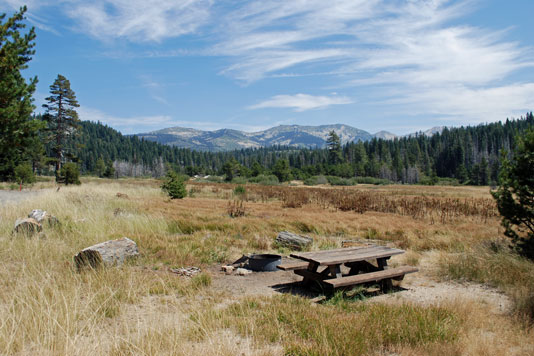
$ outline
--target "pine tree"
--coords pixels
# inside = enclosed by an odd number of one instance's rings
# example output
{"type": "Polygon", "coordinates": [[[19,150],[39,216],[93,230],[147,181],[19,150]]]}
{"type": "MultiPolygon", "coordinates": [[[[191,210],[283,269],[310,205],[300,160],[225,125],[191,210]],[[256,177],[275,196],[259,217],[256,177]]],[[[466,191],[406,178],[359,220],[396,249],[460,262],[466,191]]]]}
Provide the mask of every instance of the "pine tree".
{"type": "Polygon", "coordinates": [[[342,162],[341,141],[339,137],[335,132],[333,129],[332,132],[331,130],[327,139],[327,146],[329,154],[328,155],[328,163],[332,165],[338,164],[338,163],[342,162]]]}
{"type": "Polygon", "coordinates": [[[273,168],[273,173],[278,179],[281,182],[289,181],[291,178],[291,172],[289,164],[289,161],[286,159],[281,159],[277,160],[273,168]]]}
{"type": "Polygon", "coordinates": [[[26,26],[21,22],[25,19],[24,14],[27,10],[25,6],[4,22],[6,14],[0,14],[0,179],[13,179],[15,167],[30,160],[31,150],[36,146],[30,143],[35,142],[39,129],[43,127],[40,121],[32,119],[31,115],[34,108],[32,96],[36,88],[37,77],[32,78],[27,82],[20,72],[28,67],[27,63],[31,60],[31,56],[36,52],[32,49],[35,45],[35,31],[33,27],[25,34],[20,33],[26,26]]]}
{"type": "Polygon", "coordinates": [[[173,170],[169,170],[166,175],[164,181],[161,186],[161,189],[168,194],[171,199],[181,199],[187,196],[187,193],[183,177],[178,176],[173,170]]]}
{"type": "Polygon", "coordinates": [[[103,159],[101,158],[100,158],[96,161],[95,168],[95,172],[99,178],[101,178],[103,177],[106,170],[106,165],[103,159]]]}
{"type": "Polygon", "coordinates": [[[49,103],[42,106],[47,109],[44,117],[48,124],[48,128],[51,133],[52,139],[54,143],[53,150],[55,154],[56,164],[56,172],[59,172],[62,164],[65,159],[65,148],[66,140],[75,134],[79,122],[78,115],[74,108],[79,107],[74,91],[70,87],[70,81],[58,73],[57,78],[50,87],[51,96],[44,99],[49,103]]]}
{"type": "Polygon", "coordinates": [[[530,259],[534,260],[534,178],[533,174],[534,170],[534,128],[531,128],[518,138],[518,143],[514,151],[513,158],[509,161],[503,153],[502,166],[500,176],[500,185],[497,191],[491,193],[497,202],[497,206],[502,218],[502,224],[505,228],[505,235],[511,238],[515,246],[519,252],[530,259]]]}

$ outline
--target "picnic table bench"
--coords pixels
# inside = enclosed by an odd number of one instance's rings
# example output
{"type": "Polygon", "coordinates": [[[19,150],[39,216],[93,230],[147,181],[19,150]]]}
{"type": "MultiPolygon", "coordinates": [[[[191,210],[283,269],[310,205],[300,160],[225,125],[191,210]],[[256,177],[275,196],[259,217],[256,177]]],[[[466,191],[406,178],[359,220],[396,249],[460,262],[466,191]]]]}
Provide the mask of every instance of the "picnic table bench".
{"type": "Polygon", "coordinates": [[[413,273],[418,271],[417,267],[407,266],[389,268],[386,261],[393,256],[404,253],[404,250],[383,246],[360,246],[354,247],[320,251],[294,253],[289,255],[297,260],[279,265],[278,268],[284,270],[293,270],[297,274],[304,277],[303,281],[304,285],[314,281],[324,287],[333,289],[353,286],[359,284],[374,282],[380,282],[384,291],[392,287],[391,279],[402,280],[406,274],[413,273]],[[348,273],[342,274],[342,265],[349,268],[348,273]]]}

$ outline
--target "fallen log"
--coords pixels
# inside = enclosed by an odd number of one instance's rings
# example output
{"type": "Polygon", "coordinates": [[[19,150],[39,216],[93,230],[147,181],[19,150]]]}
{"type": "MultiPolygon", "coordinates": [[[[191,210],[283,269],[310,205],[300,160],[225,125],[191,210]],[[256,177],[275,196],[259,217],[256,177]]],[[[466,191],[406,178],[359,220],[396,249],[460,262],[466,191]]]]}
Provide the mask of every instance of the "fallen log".
{"type": "Polygon", "coordinates": [[[279,245],[284,247],[288,247],[297,250],[301,250],[307,247],[312,244],[313,240],[312,238],[305,236],[298,235],[287,231],[280,232],[274,242],[279,245]]]}
{"type": "Polygon", "coordinates": [[[25,234],[28,236],[30,236],[34,234],[42,231],[42,226],[39,222],[32,218],[25,218],[21,219],[17,219],[15,223],[14,229],[14,233],[18,233],[25,234]]]}
{"type": "Polygon", "coordinates": [[[80,269],[86,267],[96,268],[103,265],[110,266],[123,264],[126,259],[139,255],[138,247],[134,241],[124,236],[123,238],[104,242],[88,247],[84,249],[74,256],[74,261],[77,268],[80,269]]]}

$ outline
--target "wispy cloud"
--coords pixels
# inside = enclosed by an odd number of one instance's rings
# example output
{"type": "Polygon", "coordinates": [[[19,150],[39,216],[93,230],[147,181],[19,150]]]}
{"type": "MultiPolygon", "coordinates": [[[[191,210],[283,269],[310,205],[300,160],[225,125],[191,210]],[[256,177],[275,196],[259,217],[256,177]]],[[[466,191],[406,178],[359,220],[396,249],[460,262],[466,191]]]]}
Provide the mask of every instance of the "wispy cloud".
{"type": "Polygon", "coordinates": [[[176,37],[194,32],[209,19],[211,0],[185,0],[181,1],[169,0],[100,0],[90,1],[70,0],[69,6],[64,9],[68,16],[75,20],[77,29],[99,39],[106,41],[118,38],[124,38],[134,42],[160,41],[169,38],[176,37]]]}
{"type": "Polygon", "coordinates": [[[77,111],[81,120],[98,121],[108,125],[120,131],[124,134],[131,134],[150,131],[160,129],[163,127],[173,126],[175,124],[170,116],[161,115],[151,116],[125,117],[116,116],[105,113],[97,109],[81,106],[77,111]]]}
{"type": "MultiPolygon", "coordinates": [[[[103,41],[125,39],[130,42],[159,42],[179,36],[202,33],[202,48],[158,48],[143,49],[143,57],[168,57],[194,54],[222,57],[226,62],[220,73],[246,84],[272,77],[280,78],[319,75],[328,78],[328,88],[344,88],[344,92],[372,91],[374,101],[390,105],[390,110],[476,121],[499,119],[523,109],[531,109],[534,98],[531,81],[511,79],[518,71],[534,66],[534,50],[507,40],[507,30],[498,31],[460,24],[464,16],[477,9],[478,0],[301,0],[297,1],[275,0],[232,1],[216,3],[212,0],[101,0],[90,1],[74,0],[60,0],[56,5],[73,20],[78,30],[103,41]]],[[[275,96],[250,108],[283,107],[301,111],[349,103],[348,98],[321,96],[314,97],[299,94],[275,96]]],[[[20,0],[0,0],[11,6],[19,6],[20,0]]],[[[29,0],[37,7],[52,3],[44,1],[29,0]]],[[[136,46],[125,48],[136,51],[136,46]]]]}
{"type": "Polygon", "coordinates": [[[332,97],[324,96],[315,96],[304,94],[297,94],[295,95],[277,95],[265,101],[249,107],[249,109],[274,108],[292,108],[295,112],[300,112],[313,109],[322,109],[334,105],[352,104],[352,100],[346,97],[330,96],[332,97]]]}
{"type": "Polygon", "coordinates": [[[142,85],[148,92],[150,97],[154,100],[169,107],[169,103],[165,97],[165,85],[162,84],[155,80],[149,75],[140,75],[140,78],[142,85]]]}
{"type": "MultiPolygon", "coordinates": [[[[506,40],[507,31],[496,31],[458,24],[463,16],[476,9],[476,2],[468,0],[416,0],[408,1],[362,0],[311,1],[288,2],[275,0],[248,3],[229,14],[223,23],[219,41],[214,47],[215,52],[232,58],[233,63],[222,72],[247,83],[268,77],[301,76],[314,72],[337,79],[332,87],[353,88],[360,91],[364,88],[382,88],[373,92],[375,101],[389,104],[401,111],[467,120],[474,122],[493,121],[532,107],[534,100],[532,89],[534,83],[510,81],[512,75],[522,69],[534,66],[533,50],[506,40]]],[[[290,107],[296,110],[306,110],[307,106],[292,105],[296,97],[278,96],[252,107],[290,107]]]]}

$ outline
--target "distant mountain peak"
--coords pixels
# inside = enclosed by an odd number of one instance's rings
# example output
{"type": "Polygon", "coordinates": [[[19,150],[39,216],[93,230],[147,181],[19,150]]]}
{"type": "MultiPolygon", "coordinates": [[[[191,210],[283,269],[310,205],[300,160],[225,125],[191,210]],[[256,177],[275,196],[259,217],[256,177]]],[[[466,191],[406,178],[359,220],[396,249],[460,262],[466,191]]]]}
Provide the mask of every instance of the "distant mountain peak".
{"type": "Polygon", "coordinates": [[[141,138],[165,144],[198,150],[222,151],[245,148],[264,147],[277,145],[314,148],[319,147],[325,147],[329,133],[333,130],[338,134],[343,144],[356,141],[366,141],[374,138],[370,133],[344,124],[330,124],[317,126],[285,125],[281,125],[257,132],[246,132],[230,129],[221,129],[213,131],[205,131],[187,128],[173,127],[135,135],[141,138]]]}
{"type": "MultiPolygon", "coordinates": [[[[225,151],[238,149],[266,147],[278,145],[285,146],[316,148],[325,147],[329,134],[333,129],[340,138],[342,144],[361,141],[367,141],[375,138],[389,140],[400,137],[387,131],[379,131],[373,135],[366,131],[343,124],[331,124],[315,126],[299,125],[281,125],[257,132],[246,132],[225,128],[212,131],[206,131],[189,128],[175,127],[134,135],[147,140],[154,141],[164,144],[197,150],[212,151],[225,151]]],[[[426,131],[417,133],[429,136],[442,131],[444,126],[432,128],[426,131]]],[[[415,136],[415,132],[406,136],[415,136]]]]}

